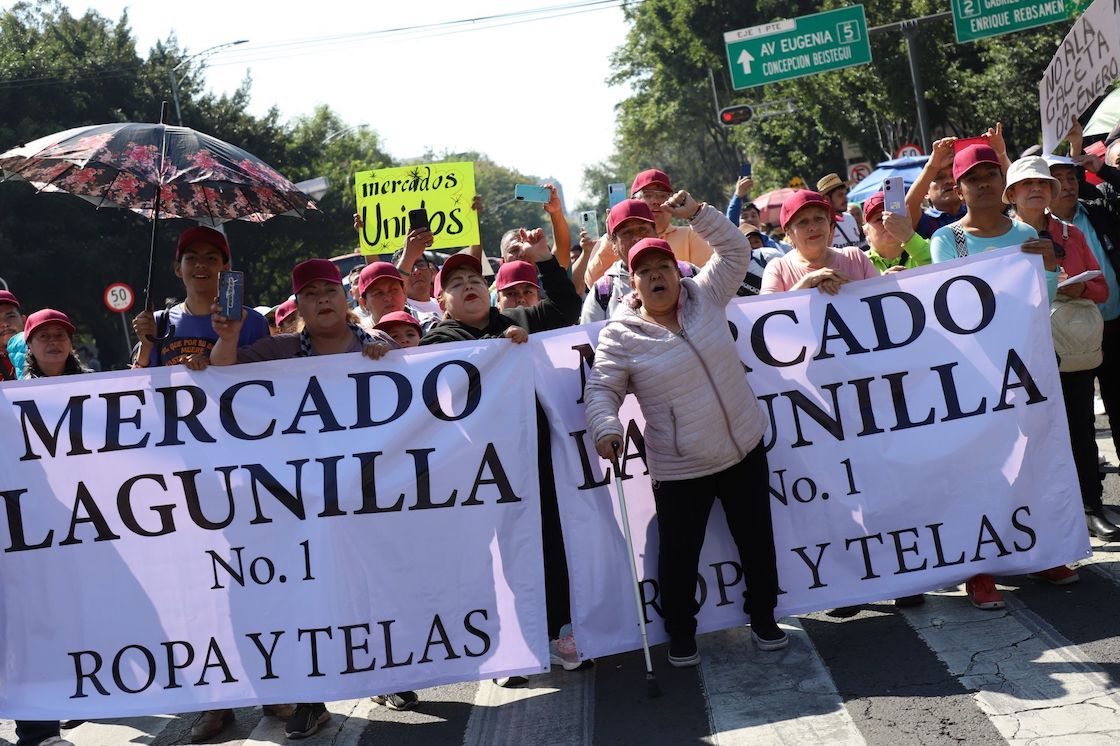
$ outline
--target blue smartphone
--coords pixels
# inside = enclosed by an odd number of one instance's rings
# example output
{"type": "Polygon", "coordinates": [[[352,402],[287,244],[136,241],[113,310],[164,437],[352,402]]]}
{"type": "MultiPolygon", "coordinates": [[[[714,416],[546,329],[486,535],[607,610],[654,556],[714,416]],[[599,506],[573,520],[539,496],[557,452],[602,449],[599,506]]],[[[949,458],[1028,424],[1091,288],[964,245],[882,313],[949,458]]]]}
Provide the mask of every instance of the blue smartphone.
{"type": "Polygon", "coordinates": [[[551,198],[551,191],[547,188],[542,186],[522,184],[515,185],[515,199],[519,201],[523,201],[547,204],[551,198]]]}
{"type": "Polygon", "coordinates": [[[740,178],[746,177],[750,177],[752,174],[752,164],[748,161],[743,161],[740,166],[740,173],[739,171],[740,178]]]}
{"type": "Polygon", "coordinates": [[[608,209],[612,208],[627,198],[627,189],[625,183],[612,183],[608,185],[608,209]]]}
{"type": "Polygon", "coordinates": [[[244,273],[240,271],[220,271],[218,279],[219,293],[219,304],[221,308],[220,314],[228,319],[237,320],[241,318],[244,298],[244,273]]]}

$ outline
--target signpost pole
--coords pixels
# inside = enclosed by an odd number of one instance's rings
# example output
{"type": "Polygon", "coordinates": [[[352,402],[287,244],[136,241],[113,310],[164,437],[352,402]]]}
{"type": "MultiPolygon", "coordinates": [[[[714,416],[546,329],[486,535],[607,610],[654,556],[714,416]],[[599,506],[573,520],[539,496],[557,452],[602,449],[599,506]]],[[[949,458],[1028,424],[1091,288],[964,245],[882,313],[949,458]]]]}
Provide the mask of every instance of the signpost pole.
{"type": "Polygon", "coordinates": [[[921,75],[920,62],[916,39],[918,24],[917,20],[907,20],[902,23],[902,31],[905,36],[908,54],[911,77],[913,86],[918,117],[920,141],[922,149],[926,152],[932,152],[931,147],[929,119],[921,75]]]}
{"type": "Polygon", "coordinates": [[[709,73],[709,78],[712,90],[714,107],[714,113],[718,119],[720,108],[716,85],[714,79],[714,74],[713,69],[709,67],[708,71],[709,73]]]}
{"type": "Polygon", "coordinates": [[[132,347],[131,337],[130,336],[127,323],[125,317],[125,312],[118,312],[122,325],[125,341],[125,346],[126,354],[128,354],[132,347]]]}

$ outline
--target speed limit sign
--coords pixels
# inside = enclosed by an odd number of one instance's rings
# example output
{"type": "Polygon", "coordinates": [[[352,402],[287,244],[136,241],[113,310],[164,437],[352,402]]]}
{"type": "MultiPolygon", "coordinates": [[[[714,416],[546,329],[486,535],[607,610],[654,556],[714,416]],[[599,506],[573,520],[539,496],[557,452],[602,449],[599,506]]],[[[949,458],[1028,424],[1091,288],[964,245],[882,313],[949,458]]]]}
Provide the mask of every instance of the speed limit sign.
{"type": "Polygon", "coordinates": [[[104,296],[105,305],[112,311],[123,313],[127,312],[133,307],[135,300],[135,296],[133,291],[130,286],[124,283],[115,283],[110,285],[105,289],[104,296]]]}

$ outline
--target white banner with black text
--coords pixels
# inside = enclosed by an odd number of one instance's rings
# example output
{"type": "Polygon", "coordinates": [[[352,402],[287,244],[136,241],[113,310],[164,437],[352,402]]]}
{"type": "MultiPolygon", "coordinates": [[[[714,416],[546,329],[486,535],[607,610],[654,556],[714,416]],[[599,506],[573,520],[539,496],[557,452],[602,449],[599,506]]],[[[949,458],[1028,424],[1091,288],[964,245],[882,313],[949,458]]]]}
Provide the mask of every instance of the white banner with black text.
{"type": "Polygon", "coordinates": [[[354,354],[189,371],[181,367],[39,380],[0,386],[0,495],[5,503],[0,514],[0,638],[0,716],[25,720],[106,717],[270,703],[329,701],[548,669],[549,661],[545,620],[533,387],[529,346],[497,340],[391,353],[378,363],[354,354]]]}
{"type": "MultiPolygon", "coordinates": [[[[837,297],[810,290],[733,301],[727,312],[749,380],[769,424],[765,435],[780,587],[778,614],[793,614],[899,597],[958,583],[978,573],[1013,574],[1043,569],[1087,557],[1089,546],[1051,336],[1046,292],[1039,262],[1011,249],[845,285],[837,297]]],[[[538,394],[550,420],[554,466],[571,581],[574,632],[582,657],[602,656],[641,647],[634,598],[610,463],[599,460],[587,430],[582,395],[601,323],[533,336],[538,394]]],[[[649,478],[643,462],[642,416],[632,395],[620,410],[626,433],[622,471],[645,611],[652,641],[666,640],[658,603],[656,519],[649,478]]],[[[698,572],[699,632],[742,624],[745,580],[718,501],[712,514],[698,572]]],[[[682,401],[715,395],[699,368],[691,390],[681,392],[682,401]]],[[[727,437],[713,421],[711,438],[727,437]]]]}

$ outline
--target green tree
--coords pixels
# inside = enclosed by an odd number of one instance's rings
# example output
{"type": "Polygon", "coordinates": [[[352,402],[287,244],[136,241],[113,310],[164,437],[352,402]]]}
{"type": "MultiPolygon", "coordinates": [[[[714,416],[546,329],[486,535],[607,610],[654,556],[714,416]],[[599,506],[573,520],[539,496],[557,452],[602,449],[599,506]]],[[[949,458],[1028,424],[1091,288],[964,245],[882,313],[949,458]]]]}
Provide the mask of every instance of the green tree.
{"type": "MultiPolygon", "coordinates": [[[[718,204],[728,196],[742,153],[755,163],[756,192],[784,185],[791,176],[800,175],[810,184],[828,171],[844,171],[840,140],[857,143],[871,161],[888,159],[902,143],[917,141],[917,116],[904,36],[895,29],[871,35],[873,63],[734,93],[730,90],[722,33],[782,18],[789,18],[850,4],[836,0],[824,2],[761,0],[743,2],[648,0],[625,9],[632,28],[613,59],[614,83],[628,85],[634,93],[620,104],[614,156],[585,173],[585,190],[599,195],[603,176],[627,182],[638,168],[657,164],[700,197],[718,204]],[[738,127],[724,128],[716,123],[709,69],[713,72],[721,106],[744,102],[771,112],[738,127]]],[[[1002,121],[1010,150],[1016,153],[1039,140],[1037,82],[1071,21],[964,45],[955,44],[950,18],[922,25],[916,38],[931,126],[939,131],[979,134],[997,121],[1002,121]]],[[[944,0],[887,0],[865,5],[870,27],[945,11],[944,0]]]]}
{"type": "MultiPolygon", "coordinates": [[[[331,184],[313,220],[278,218],[259,225],[235,221],[226,225],[235,265],[247,273],[247,302],[274,304],[290,294],[290,268],[299,260],[349,253],[357,246],[352,220],[354,173],[395,164],[372,127],[351,126],[325,106],[285,124],[275,106],[262,116],[249,114],[251,81],[247,78],[232,95],[206,94],[201,67],[173,36],[154,45],[144,58],[138,54],[126,13],[114,22],[92,11],[75,17],[56,0],[19,3],[0,13],[0,151],[67,128],[108,122],[158,121],[161,102],[169,98],[169,74],[178,64],[180,102],[184,124],[248,150],[295,182],[324,175],[331,184]]],[[[101,296],[106,285],[122,280],[140,291],[147,279],[151,223],[130,212],[117,209],[94,210],[87,202],[65,195],[37,195],[27,183],[0,185],[0,273],[30,310],[51,306],[66,311],[82,329],[93,333],[107,367],[122,365],[127,355],[119,317],[105,308],[101,296]]],[[[504,167],[477,153],[456,154],[455,159],[475,161],[478,189],[487,207],[482,219],[483,246],[496,256],[501,234],[509,227],[549,226],[541,206],[512,202],[514,183],[539,183],[538,178],[504,167]]],[[[171,271],[175,238],[189,221],[161,220],[153,270],[153,302],[162,307],[164,298],[181,294],[181,284],[171,271]]]]}

